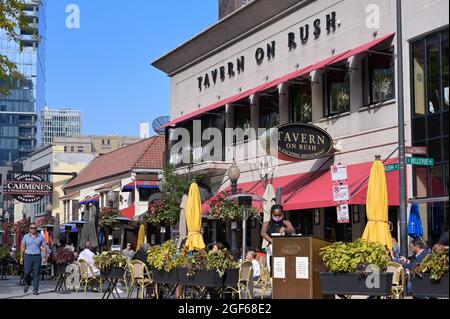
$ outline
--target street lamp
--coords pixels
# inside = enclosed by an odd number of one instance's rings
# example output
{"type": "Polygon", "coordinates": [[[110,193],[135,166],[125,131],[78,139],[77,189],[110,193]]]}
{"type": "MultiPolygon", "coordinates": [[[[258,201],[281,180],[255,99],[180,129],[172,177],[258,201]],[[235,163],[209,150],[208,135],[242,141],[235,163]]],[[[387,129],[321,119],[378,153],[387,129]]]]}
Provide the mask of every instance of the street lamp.
{"type": "MultiPolygon", "coordinates": [[[[230,180],[231,184],[231,189],[232,195],[236,195],[237,193],[237,187],[238,183],[237,183],[240,177],[241,173],[239,168],[236,164],[236,162],[233,162],[232,166],[228,169],[227,175],[230,180]]],[[[231,251],[233,255],[237,255],[237,223],[232,221],[231,224],[231,251]]]]}

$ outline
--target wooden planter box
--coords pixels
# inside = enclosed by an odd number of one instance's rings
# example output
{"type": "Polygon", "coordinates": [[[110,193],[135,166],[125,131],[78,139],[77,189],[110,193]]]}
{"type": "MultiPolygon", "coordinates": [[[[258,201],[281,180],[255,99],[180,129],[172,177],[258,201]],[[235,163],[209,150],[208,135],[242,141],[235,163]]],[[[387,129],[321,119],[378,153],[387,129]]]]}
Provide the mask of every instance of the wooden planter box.
{"type": "Polygon", "coordinates": [[[432,281],[429,274],[423,274],[423,278],[413,277],[412,280],[412,288],[414,297],[434,297],[449,298],[449,274],[447,273],[442,277],[440,281],[432,281]]]}
{"type": "Polygon", "coordinates": [[[320,273],[320,281],[322,293],[326,295],[356,295],[379,296],[386,296],[391,294],[393,273],[380,273],[380,283],[378,288],[370,288],[366,286],[366,279],[360,279],[357,273],[335,273],[327,272],[325,273],[320,273]]]}
{"type": "Polygon", "coordinates": [[[69,264],[54,264],[54,270],[55,274],[62,274],[66,273],[66,269],[69,264]]]}
{"type": "Polygon", "coordinates": [[[116,279],[123,279],[125,274],[125,269],[121,268],[112,268],[106,272],[106,276],[107,278],[116,279]]]}
{"type": "Polygon", "coordinates": [[[187,276],[187,269],[181,268],[178,271],[178,277],[180,285],[185,286],[200,286],[208,288],[220,288],[224,286],[224,281],[217,271],[198,270],[195,275],[191,277],[187,276]]]}
{"type": "Polygon", "coordinates": [[[164,284],[173,285],[178,284],[178,271],[176,270],[172,270],[169,272],[167,272],[163,270],[151,269],[152,273],[153,279],[156,283],[160,284],[164,284]]]}
{"type": "Polygon", "coordinates": [[[232,286],[236,287],[238,283],[239,277],[239,269],[228,269],[230,270],[226,270],[224,278],[224,286],[227,287],[232,286]]]}

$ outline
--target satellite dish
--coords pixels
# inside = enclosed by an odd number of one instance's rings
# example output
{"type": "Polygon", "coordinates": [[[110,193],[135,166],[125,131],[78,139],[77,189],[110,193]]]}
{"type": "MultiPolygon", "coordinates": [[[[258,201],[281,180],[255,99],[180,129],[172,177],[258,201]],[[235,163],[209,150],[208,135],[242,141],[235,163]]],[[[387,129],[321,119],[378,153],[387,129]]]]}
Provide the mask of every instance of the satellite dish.
{"type": "Polygon", "coordinates": [[[153,121],[152,126],[155,132],[159,135],[164,135],[165,131],[163,128],[160,128],[163,126],[168,123],[169,123],[170,119],[170,117],[168,116],[162,116],[157,118],[153,121]]]}

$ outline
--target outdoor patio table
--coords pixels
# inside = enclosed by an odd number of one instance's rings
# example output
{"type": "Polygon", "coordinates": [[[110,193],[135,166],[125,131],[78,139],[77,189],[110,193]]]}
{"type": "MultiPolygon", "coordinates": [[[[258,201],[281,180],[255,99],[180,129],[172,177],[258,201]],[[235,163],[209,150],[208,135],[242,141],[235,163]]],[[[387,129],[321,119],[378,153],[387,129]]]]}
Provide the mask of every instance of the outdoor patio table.
{"type": "Polygon", "coordinates": [[[118,285],[119,278],[111,278],[105,277],[105,279],[108,283],[108,286],[102,297],[102,299],[109,299],[111,295],[115,299],[120,299],[120,296],[116,289],[117,283],[118,285]],[[114,291],[117,295],[117,298],[116,296],[114,293],[114,291]]]}
{"type": "Polygon", "coordinates": [[[68,290],[66,284],[66,280],[69,274],[68,272],[63,272],[65,273],[58,273],[56,276],[57,281],[56,282],[55,292],[59,292],[66,293],[68,290]]]}

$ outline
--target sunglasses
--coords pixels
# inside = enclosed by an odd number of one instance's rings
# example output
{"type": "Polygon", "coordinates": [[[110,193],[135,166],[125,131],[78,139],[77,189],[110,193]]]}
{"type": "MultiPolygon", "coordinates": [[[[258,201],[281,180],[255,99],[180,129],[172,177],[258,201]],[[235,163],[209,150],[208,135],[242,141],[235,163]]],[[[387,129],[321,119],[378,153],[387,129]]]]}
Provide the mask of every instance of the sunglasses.
{"type": "Polygon", "coordinates": [[[36,227],[30,227],[31,230],[36,229],[38,228],[36,227]]]}

